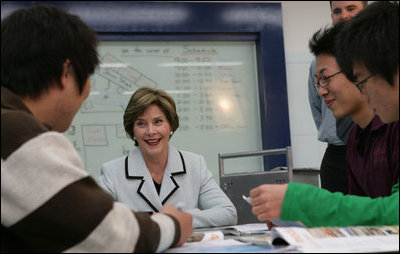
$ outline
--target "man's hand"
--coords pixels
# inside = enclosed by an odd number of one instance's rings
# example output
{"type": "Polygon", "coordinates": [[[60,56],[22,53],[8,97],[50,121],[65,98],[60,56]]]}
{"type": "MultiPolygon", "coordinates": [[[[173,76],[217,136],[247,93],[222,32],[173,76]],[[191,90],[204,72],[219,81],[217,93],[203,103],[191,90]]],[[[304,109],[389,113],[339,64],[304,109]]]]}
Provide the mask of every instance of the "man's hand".
{"type": "Polygon", "coordinates": [[[255,188],[250,191],[251,205],[253,206],[252,213],[257,216],[258,220],[265,222],[269,220],[269,219],[280,218],[283,201],[287,188],[288,184],[264,184],[255,188]]]}
{"type": "Polygon", "coordinates": [[[193,228],[192,224],[193,222],[193,218],[191,214],[176,209],[173,205],[169,204],[166,204],[161,211],[161,213],[169,214],[170,215],[174,217],[178,220],[180,226],[181,234],[180,239],[177,245],[178,246],[180,246],[187,241],[189,237],[193,232],[193,228]]]}

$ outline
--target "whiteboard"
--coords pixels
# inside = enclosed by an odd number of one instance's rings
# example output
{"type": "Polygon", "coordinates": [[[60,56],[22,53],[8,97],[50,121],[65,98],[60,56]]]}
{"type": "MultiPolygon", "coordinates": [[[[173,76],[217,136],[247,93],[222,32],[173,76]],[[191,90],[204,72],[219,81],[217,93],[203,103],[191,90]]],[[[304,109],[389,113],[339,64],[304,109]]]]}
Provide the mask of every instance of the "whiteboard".
{"type": "MultiPolygon", "coordinates": [[[[91,78],[91,90],[90,94],[75,117],[71,126],[65,134],[80,154],[86,169],[96,180],[100,173],[100,167],[105,162],[126,155],[134,146],[133,141],[128,138],[123,128],[123,116],[125,108],[133,92],[143,85],[165,90],[175,99],[180,125],[170,141],[172,145],[181,150],[186,150],[203,155],[217,183],[219,182],[218,153],[226,153],[262,150],[262,145],[255,42],[249,41],[101,41],[99,47],[100,66],[91,78]]],[[[225,164],[225,173],[250,172],[263,171],[262,158],[253,157],[228,160],[225,164]]]]}

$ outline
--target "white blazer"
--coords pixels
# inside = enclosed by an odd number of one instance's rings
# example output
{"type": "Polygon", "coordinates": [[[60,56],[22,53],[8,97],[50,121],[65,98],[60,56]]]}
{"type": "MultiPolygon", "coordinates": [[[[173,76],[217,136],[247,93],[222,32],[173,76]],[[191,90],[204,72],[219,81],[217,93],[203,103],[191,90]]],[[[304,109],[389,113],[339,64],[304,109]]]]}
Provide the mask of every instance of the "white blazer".
{"type": "Polygon", "coordinates": [[[237,224],[237,212],[235,206],[215,182],[211,173],[207,168],[205,160],[203,156],[193,153],[185,151],[179,151],[169,144],[168,159],[167,164],[161,185],[159,196],[150,173],[147,168],[141,152],[140,148],[136,147],[126,156],[104,163],[101,168],[101,174],[98,179],[99,185],[113,196],[115,200],[127,204],[132,210],[140,212],[159,212],[165,204],[172,204],[176,205],[181,202],[183,210],[193,215],[193,228],[233,225],[237,224]]]}

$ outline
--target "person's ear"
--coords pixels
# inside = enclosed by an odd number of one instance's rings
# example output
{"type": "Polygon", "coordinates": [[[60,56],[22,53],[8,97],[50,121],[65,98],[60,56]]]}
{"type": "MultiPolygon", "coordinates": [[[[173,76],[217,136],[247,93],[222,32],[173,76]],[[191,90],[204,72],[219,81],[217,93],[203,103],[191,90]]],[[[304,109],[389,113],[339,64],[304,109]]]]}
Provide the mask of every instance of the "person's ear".
{"type": "Polygon", "coordinates": [[[60,81],[61,83],[61,87],[64,88],[71,77],[72,71],[71,73],[72,69],[71,63],[69,59],[66,59],[64,63],[63,64],[63,69],[60,81]]]}

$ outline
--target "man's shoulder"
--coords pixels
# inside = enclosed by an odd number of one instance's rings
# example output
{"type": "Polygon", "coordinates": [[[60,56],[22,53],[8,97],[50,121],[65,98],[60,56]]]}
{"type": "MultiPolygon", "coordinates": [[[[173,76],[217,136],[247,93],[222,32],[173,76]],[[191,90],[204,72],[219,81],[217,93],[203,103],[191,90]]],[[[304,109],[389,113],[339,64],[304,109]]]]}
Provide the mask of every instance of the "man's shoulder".
{"type": "Polygon", "coordinates": [[[375,116],[372,124],[371,131],[377,132],[378,133],[382,133],[384,135],[383,133],[386,133],[385,135],[391,139],[394,141],[395,141],[399,140],[397,139],[399,135],[399,122],[397,121],[389,123],[383,123],[379,117],[380,116],[375,116]]]}
{"type": "Polygon", "coordinates": [[[390,130],[391,130],[392,134],[396,134],[399,135],[399,121],[395,121],[397,122],[388,123],[387,125],[390,130]]]}
{"type": "Polygon", "coordinates": [[[2,133],[4,132],[10,135],[25,135],[29,133],[38,135],[44,132],[49,131],[48,127],[38,121],[33,115],[28,113],[28,112],[16,110],[8,110],[2,108],[1,113],[1,123],[2,133]]]}
{"type": "Polygon", "coordinates": [[[49,130],[46,126],[38,122],[36,118],[32,115],[24,111],[14,110],[1,109],[1,128],[2,150],[2,157],[3,159],[7,158],[9,154],[18,149],[24,143],[49,130]]]}

